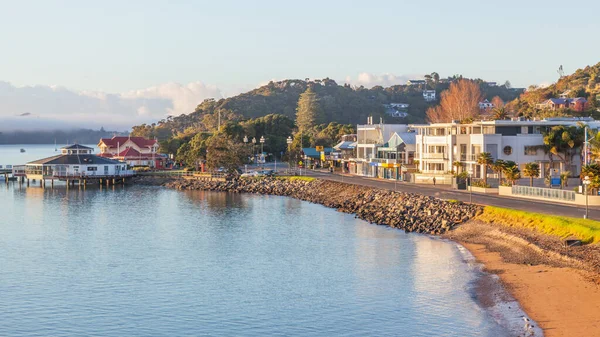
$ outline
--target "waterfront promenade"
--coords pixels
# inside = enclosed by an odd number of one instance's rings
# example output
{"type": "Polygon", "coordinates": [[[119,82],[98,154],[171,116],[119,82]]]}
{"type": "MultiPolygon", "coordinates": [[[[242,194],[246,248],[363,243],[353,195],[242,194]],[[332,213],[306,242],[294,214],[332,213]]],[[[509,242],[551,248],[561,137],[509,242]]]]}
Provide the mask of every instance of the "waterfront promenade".
{"type": "MultiPolygon", "coordinates": [[[[461,191],[452,189],[447,185],[440,185],[436,186],[416,184],[403,182],[397,182],[373,178],[369,178],[345,174],[333,174],[320,171],[306,170],[306,175],[324,179],[391,190],[397,189],[398,191],[421,194],[446,199],[453,199],[465,202],[469,202],[470,196],[468,191],[461,191]]],[[[525,199],[514,198],[502,196],[478,193],[474,192],[472,195],[473,202],[481,205],[494,206],[539,213],[554,215],[582,218],[585,213],[585,206],[573,205],[568,205],[557,203],[525,199]]],[[[595,220],[600,220],[600,207],[593,207],[589,206],[589,218],[595,220]]]]}

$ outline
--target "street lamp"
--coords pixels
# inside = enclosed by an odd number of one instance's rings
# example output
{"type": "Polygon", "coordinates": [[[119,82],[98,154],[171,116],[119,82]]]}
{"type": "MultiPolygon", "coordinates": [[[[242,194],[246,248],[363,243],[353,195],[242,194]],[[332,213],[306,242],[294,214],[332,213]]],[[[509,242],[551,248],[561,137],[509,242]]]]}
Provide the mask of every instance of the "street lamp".
{"type": "Polygon", "coordinates": [[[287,137],[288,153],[288,157],[289,169],[291,169],[292,168],[291,161],[292,160],[291,155],[291,145],[293,141],[292,137],[290,136],[287,137]]]}
{"type": "Polygon", "coordinates": [[[255,148],[256,142],[257,142],[255,137],[254,136],[252,140],[253,146],[253,158],[256,164],[258,164],[256,158],[255,152],[255,148]]]}
{"type": "Polygon", "coordinates": [[[260,139],[261,147],[261,156],[263,167],[264,169],[264,145],[265,139],[262,135],[260,139]]]}
{"type": "Polygon", "coordinates": [[[591,182],[589,176],[585,176],[583,183],[585,187],[584,192],[585,192],[586,200],[586,210],[584,218],[588,219],[588,187],[591,182]]]}
{"type": "MultiPolygon", "coordinates": [[[[249,140],[247,136],[244,136],[243,141],[245,145],[246,146],[249,140]]],[[[245,173],[247,173],[247,164],[245,164],[245,173]]],[[[247,160],[247,157],[246,158],[247,160]]]]}
{"type": "Polygon", "coordinates": [[[472,179],[473,169],[471,168],[469,168],[468,171],[469,182],[468,183],[470,194],[470,203],[472,203],[472,179]]]}

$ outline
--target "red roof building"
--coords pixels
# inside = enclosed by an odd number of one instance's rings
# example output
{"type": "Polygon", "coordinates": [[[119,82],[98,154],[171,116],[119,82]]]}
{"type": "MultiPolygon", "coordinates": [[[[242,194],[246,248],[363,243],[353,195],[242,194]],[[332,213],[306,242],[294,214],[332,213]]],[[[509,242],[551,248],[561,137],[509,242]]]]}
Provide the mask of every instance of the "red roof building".
{"type": "Polygon", "coordinates": [[[164,167],[166,157],[157,153],[157,151],[159,146],[157,140],[149,139],[142,137],[132,137],[116,136],[111,138],[103,138],[99,141],[98,146],[100,148],[100,152],[99,156],[123,161],[127,162],[130,166],[146,166],[158,168],[164,167]]]}

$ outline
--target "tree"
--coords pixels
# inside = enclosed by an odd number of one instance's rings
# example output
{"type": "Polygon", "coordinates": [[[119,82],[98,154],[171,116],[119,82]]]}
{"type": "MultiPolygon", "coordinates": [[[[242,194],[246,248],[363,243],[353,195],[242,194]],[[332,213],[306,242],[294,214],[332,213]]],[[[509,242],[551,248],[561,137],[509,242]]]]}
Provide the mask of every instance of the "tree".
{"type": "Polygon", "coordinates": [[[433,79],[435,84],[439,83],[440,77],[438,73],[437,72],[433,72],[432,71],[431,76],[433,79]]]}
{"type": "Polygon", "coordinates": [[[504,107],[494,107],[492,110],[492,114],[493,112],[492,118],[495,120],[503,120],[507,119],[508,115],[507,110],[506,112],[506,107],[502,106],[504,107]]]}
{"type": "Polygon", "coordinates": [[[461,172],[458,171],[464,167],[464,164],[461,162],[459,161],[455,161],[451,164],[455,167],[456,167],[456,173],[457,175],[461,172]]]}
{"type": "Polygon", "coordinates": [[[514,162],[510,162],[512,163],[506,165],[503,171],[505,175],[507,180],[513,185],[521,178],[520,171],[517,166],[514,162]]]}
{"type": "Polygon", "coordinates": [[[533,179],[534,177],[538,177],[540,174],[540,168],[538,163],[527,163],[524,168],[523,173],[523,175],[530,178],[530,186],[533,186],[533,179]]]}
{"type": "Polygon", "coordinates": [[[494,161],[490,153],[486,152],[481,152],[477,158],[477,164],[482,165],[483,165],[484,171],[483,177],[484,181],[484,184],[487,185],[487,171],[488,167],[492,165],[494,161]]]}
{"type": "Polygon", "coordinates": [[[511,89],[512,87],[511,83],[508,79],[506,82],[505,80],[504,87],[507,89],[511,89]]]}
{"type": "Polygon", "coordinates": [[[300,131],[304,131],[312,127],[317,124],[320,119],[321,110],[317,94],[313,91],[312,87],[308,87],[306,91],[300,95],[297,106],[296,115],[296,124],[300,131]]]}
{"type": "Polygon", "coordinates": [[[569,168],[572,162],[572,157],[577,154],[578,149],[580,149],[584,142],[585,137],[583,128],[578,126],[568,126],[561,125],[553,127],[544,134],[544,144],[548,146],[548,149],[551,154],[555,155],[564,163],[567,168],[569,168]]]}
{"type": "Polygon", "coordinates": [[[494,96],[491,101],[491,102],[496,108],[500,108],[504,107],[505,104],[503,100],[498,96],[494,96]]]}
{"type": "Polygon", "coordinates": [[[442,92],[439,108],[430,108],[427,112],[427,117],[430,122],[449,122],[452,120],[464,121],[479,115],[479,103],[482,99],[482,95],[479,86],[475,81],[462,79],[451,83],[449,90],[442,92]]]}
{"type": "Polygon", "coordinates": [[[209,169],[216,169],[221,167],[225,168],[228,172],[234,172],[237,168],[246,163],[249,155],[248,147],[243,143],[237,142],[221,133],[217,133],[210,138],[207,142],[206,163],[209,169]]]}
{"type": "Polygon", "coordinates": [[[494,172],[498,174],[499,178],[498,183],[500,186],[502,183],[502,173],[506,165],[506,163],[505,161],[501,159],[497,159],[491,166],[491,168],[494,172]]]}

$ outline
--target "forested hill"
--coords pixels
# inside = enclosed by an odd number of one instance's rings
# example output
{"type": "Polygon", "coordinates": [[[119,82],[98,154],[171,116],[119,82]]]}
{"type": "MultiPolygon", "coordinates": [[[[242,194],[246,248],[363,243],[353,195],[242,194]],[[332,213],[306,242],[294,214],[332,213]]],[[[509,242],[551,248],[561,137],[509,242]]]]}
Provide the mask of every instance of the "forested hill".
{"type": "MultiPolygon", "coordinates": [[[[545,87],[530,86],[527,91],[518,98],[511,102],[511,110],[517,111],[526,116],[537,116],[546,112],[536,110],[536,104],[540,103],[550,98],[556,98],[563,94],[569,97],[585,97],[589,103],[589,110],[583,113],[586,115],[597,113],[596,109],[600,107],[599,97],[600,93],[600,63],[577,70],[572,74],[560,77],[557,82],[545,87]]],[[[558,113],[572,114],[574,112],[566,111],[558,113]]]]}
{"type": "MultiPolygon", "coordinates": [[[[368,116],[373,116],[377,122],[380,116],[387,123],[419,123],[425,121],[425,113],[430,106],[438,104],[438,100],[429,103],[424,100],[422,93],[424,89],[436,89],[438,98],[440,93],[449,88],[449,80],[442,80],[429,76],[425,85],[398,85],[385,88],[378,85],[369,89],[362,87],[354,87],[347,84],[339,85],[331,79],[315,80],[288,80],[273,82],[243,94],[221,100],[208,99],[198,105],[194,113],[169,118],[152,125],[141,125],[134,128],[134,134],[166,139],[176,133],[181,133],[190,128],[196,131],[207,131],[214,130],[220,116],[222,122],[228,120],[244,120],[256,118],[271,114],[282,114],[294,120],[299,96],[310,86],[316,92],[322,111],[320,123],[335,122],[345,124],[365,123],[368,116]],[[391,103],[410,103],[407,118],[394,118],[386,115],[384,105],[391,103]]],[[[475,80],[480,84],[481,90],[485,97],[491,100],[495,95],[507,102],[514,99],[521,93],[505,85],[489,87],[483,80],[475,80]]],[[[452,79],[461,78],[456,76],[452,79]]]]}

